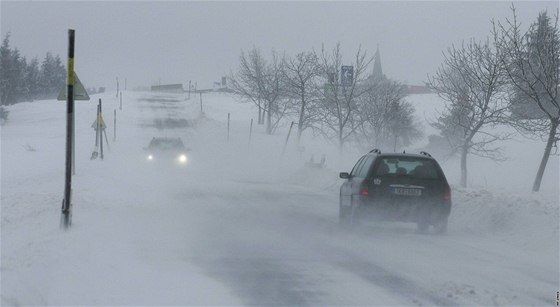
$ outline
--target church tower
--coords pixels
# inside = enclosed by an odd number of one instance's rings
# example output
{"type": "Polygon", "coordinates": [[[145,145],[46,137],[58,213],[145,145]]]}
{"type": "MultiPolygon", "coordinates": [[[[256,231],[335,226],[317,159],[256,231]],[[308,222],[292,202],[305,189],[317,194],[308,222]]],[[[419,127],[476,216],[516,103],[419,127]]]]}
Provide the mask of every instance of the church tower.
{"type": "Polygon", "coordinates": [[[380,54],[379,50],[379,46],[377,46],[377,49],[374,58],[373,74],[372,75],[374,79],[382,78],[384,77],[381,64],[380,54]]]}

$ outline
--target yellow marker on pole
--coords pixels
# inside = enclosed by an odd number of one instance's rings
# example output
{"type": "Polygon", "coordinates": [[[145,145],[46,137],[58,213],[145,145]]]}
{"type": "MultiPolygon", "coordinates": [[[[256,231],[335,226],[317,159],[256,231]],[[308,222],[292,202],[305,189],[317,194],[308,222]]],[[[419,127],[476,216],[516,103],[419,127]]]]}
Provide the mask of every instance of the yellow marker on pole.
{"type": "Polygon", "coordinates": [[[67,85],[72,86],[74,85],[74,60],[73,58],[69,58],[68,61],[68,70],[67,81],[67,85]]]}

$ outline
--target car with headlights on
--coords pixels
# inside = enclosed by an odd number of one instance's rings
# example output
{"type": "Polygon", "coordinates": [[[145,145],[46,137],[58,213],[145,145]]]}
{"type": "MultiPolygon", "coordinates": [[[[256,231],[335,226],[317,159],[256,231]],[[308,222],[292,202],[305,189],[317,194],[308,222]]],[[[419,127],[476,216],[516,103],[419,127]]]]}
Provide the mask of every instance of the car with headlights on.
{"type": "Polygon", "coordinates": [[[146,160],[150,163],[156,164],[157,163],[169,163],[180,166],[186,166],[188,162],[188,158],[187,153],[189,150],[185,146],[181,138],[179,137],[174,138],[166,137],[153,137],[148,146],[143,149],[146,151],[146,160]]]}
{"type": "Polygon", "coordinates": [[[435,233],[443,234],[447,231],[448,219],[451,209],[451,193],[450,188],[442,169],[437,162],[430,154],[423,152],[419,154],[401,153],[382,153],[377,148],[360,157],[350,173],[342,172],[338,176],[345,180],[340,188],[339,219],[340,224],[344,226],[352,226],[357,222],[366,220],[381,221],[395,221],[416,223],[418,232],[427,232],[430,226],[433,226],[435,233]]]}

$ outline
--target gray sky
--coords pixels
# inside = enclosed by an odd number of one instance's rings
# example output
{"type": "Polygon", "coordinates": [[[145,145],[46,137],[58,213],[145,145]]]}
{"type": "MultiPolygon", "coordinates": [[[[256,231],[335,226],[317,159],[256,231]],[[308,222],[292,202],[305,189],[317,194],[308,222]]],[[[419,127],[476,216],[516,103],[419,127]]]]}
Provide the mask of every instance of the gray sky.
{"type": "MultiPolygon", "coordinates": [[[[339,41],[348,64],[360,45],[372,56],[379,45],[384,73],[391,78],[411,84],[422,84],[428,74],[433,74],[442,61],[442,51],[452,44],[458,44],[470,38],[483,39],[490,34],[492,17],[502,21],[511,16],[510,1],[451,1],[321,2],[235,2],[128,1],[124,2],[92,1],[69,2],[3,1],[1,5],[1,38],[11,31],[11,46],[19,49],[28,59],[37,56],[41,61],[47,51],[60,55],[66,64],[67,46],[67,31],[70,27],[76,30],[75,68],[85,86],[115,88],[115,78],[127,79],[129,88],[160,83],[179,83],[198,82],[200,88],[208,88],[223,75],[237,68],[240,52],[255,47],[260,48],[267,57],[272,49],[292,55],[302,51],[319,50],[323,42],[329,50],[339,41]]],[[[547,9],[550,15],[554,15],[559,6],[558,1],[539,2],[538,1],[515,2],[519,19],[526,26],[535,21],[539,11],[547,9]]]]}

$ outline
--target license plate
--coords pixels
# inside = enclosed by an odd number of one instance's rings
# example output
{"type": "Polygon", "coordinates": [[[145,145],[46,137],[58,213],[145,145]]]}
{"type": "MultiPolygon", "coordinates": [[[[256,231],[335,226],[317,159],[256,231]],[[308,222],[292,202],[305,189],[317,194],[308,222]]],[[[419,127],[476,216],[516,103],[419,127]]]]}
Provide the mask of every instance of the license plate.
{"type": "Polygon", "coordinates": [[[403,188],[394,188],[393,191],[393,193],[397,195],[416,196],[421,196],[422,192],[422,190],[421,189],[403,188]]]}

